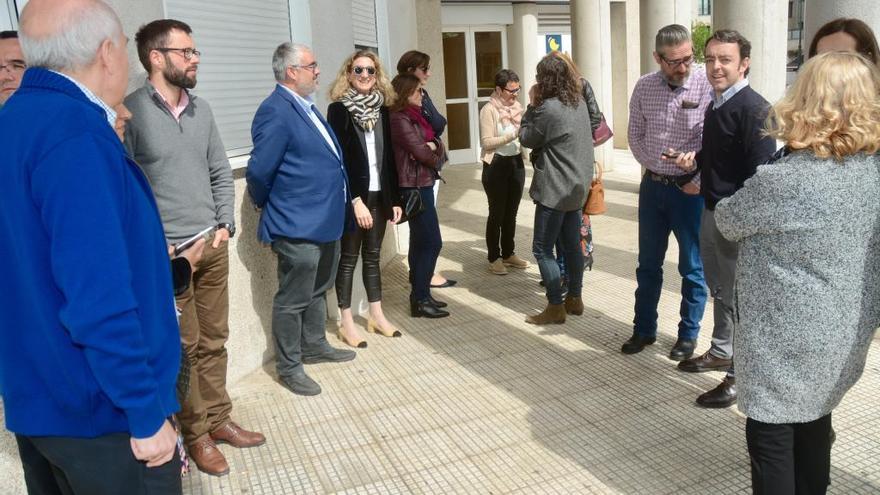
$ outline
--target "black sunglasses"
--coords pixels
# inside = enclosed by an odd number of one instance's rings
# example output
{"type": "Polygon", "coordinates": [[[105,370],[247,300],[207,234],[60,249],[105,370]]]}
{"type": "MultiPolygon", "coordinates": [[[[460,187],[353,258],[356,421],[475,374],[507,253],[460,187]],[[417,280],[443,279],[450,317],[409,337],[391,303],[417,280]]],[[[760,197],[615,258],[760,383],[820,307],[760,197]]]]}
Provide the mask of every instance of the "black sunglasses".
{"type": "Polygon", "coordinates": [[[357,66],[353,67],[352,72],[357,75],[361,75],[366,71],[368,75],[372,76],[375,75],[376,71],[375,67],[368,67],[357,66]]]}

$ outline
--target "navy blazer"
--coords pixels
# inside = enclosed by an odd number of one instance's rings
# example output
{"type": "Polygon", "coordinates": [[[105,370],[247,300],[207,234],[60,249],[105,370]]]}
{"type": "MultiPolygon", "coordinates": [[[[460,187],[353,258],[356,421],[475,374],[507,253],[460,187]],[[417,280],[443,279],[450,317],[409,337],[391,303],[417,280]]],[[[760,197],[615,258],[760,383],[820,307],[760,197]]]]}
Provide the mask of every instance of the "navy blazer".
{"type": "Polygon", "coordinates": [[[248,191],[256,206],[262,208],[258,232],[259,240],[269,243],[280,237],[321,243],[334,241],[341,238],[350,201],[341,149],[333,131],[317,110],[316,114],[331,136],[336,153],[332,149],[306,112],[291,94],[279,85],[262,103],[255,114],[252,126],[253,147],[246,172],[248,191]]]}

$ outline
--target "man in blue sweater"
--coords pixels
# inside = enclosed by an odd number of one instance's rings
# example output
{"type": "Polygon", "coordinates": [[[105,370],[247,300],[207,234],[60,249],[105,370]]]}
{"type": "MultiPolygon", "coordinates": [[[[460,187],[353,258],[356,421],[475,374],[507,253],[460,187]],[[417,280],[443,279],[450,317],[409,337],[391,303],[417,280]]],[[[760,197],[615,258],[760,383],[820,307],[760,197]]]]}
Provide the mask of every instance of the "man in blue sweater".
{"type": "Polygon", "coordinates": [[[0,274],[7,288],[0,302],[0,381],[8,430],[15,432],[29,493],[119,494],[141,489],[141,493],[180,493],[180,460],[176,453],[176,434],[168,419],[178,410],[175,389],[180,350],[168,258],[161,221],[147,180],[127,155],[113,129],[115,113],[111,108],[122,101],[127,84],[128,62],[125,35],[113,10],[100,0],[31,0],[22,13],[20,39],[29,66],[17,91],[0,112],[0,146],[5,152],[0,174],[0,194],[4,199],[0,224],[7,235],[0,237],[0,274]]]}

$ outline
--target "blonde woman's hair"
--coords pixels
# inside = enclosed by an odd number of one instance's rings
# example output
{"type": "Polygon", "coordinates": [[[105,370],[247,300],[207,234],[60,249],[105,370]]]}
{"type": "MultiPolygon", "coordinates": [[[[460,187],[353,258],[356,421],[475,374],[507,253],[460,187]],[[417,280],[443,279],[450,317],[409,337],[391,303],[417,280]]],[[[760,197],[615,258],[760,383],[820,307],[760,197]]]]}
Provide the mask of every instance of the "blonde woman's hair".
{"type": "Polygon", "coordinates": [[[331,101],[339,101],[348,91],[351,87],[349,80],[349,76],[353,68],[355,60],[363,57],[370,58],[374,63],[376,70],[375,78],[376,82],[374,89],[381,93],[384,99],[384,105],[389,107],[394,103],[396,96],[378,56],[374,52],[367,50],[358,50],[346,59],[340,68],[333,84],[330,89],[329,96],[331,101]]]}
{"type": "Polygon", "coordinates": [[[809,149],[816,157],[841,159],[861,152],[869,154],[876,153],[880,147],[880,73],[873,63],[861,55],[851,52],[829,52],[810,59],[804,66],[799,76],[784,98],[771,108],[767,121],[768,134],[784,142],[793,150],[809,149]]]}

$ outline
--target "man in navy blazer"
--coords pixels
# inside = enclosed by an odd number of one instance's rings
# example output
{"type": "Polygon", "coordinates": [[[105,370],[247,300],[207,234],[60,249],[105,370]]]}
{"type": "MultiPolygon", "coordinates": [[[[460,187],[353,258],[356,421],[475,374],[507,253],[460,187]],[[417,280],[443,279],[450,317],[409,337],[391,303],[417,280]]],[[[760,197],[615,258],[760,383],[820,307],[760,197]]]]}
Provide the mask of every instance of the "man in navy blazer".
{"type": "Polygon", "coordinates": [[[311,101],[320,72],[311,49],[304,45],[283,43],[274,52],[272,66],[278,85],[257,110],[252,125],[253,148],[246,175],[249,194],[257,207],[262,209],[258,232],[259,240],[270,244],[278,257],[279,287],[273,302],[272,331],[276,346],[276,366],[280,381],[296,395],[318,395],[321,387],[304,372],[303,364],[350,361],[355,358],[356,352],[331,348],[325,337],[326,293],[334,283],[340,254],[340,240],[350,202],[341,150],[332,130],[311,101]]]}

